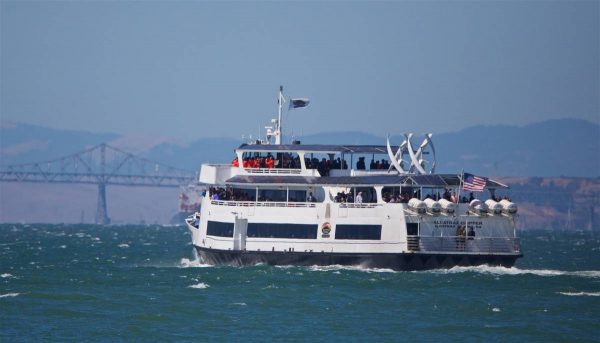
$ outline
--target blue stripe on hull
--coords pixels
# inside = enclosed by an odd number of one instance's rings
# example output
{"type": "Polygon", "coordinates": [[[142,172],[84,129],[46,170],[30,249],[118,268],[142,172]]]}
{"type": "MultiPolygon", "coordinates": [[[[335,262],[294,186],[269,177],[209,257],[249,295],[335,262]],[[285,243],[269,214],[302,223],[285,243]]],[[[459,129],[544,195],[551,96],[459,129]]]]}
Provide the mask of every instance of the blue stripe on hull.
{"type": "Polygon", "coordinates": [[[208,249],[196,246],[195,247],[199,255],[206,263],[218,265],[233,265],[237,266],[250,265],[261,263],[272,265],[289,265],[308,266],[317,265],[321,266],[328,265],[351,265],[369,268],[387,268],[395,270],[422,270],[446,268],[451,268],[457,266],[472,266],[483,265],[511,267],[521,255],[481,255],[459,254],[421,253],[382,253],[378,254],[358,253],[329,253],[307,252],[240,251],[208,249]]]}

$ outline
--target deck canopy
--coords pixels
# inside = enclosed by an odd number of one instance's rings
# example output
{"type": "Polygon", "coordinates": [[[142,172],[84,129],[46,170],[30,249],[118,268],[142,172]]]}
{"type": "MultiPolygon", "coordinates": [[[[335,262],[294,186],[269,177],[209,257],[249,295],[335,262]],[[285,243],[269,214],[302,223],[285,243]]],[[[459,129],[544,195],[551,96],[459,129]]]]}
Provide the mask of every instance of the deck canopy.
{"type": "MultiPolygon", "coordinates": [[[[384,145],[321,145],[313,144],[315,145],[289,144],[274,145],[266,144],[243,144],[235,150],[243,152],[298,152],[300,151],[310,153],[332,153],[355,154],[387,154],[387,147],[384,145]]],[[[397,147],[391,149],[394,153],[397,151],[397,147]]]]}
{"type": "MultiPolygon", "coordinates": [[[[416,175],[395,175],[379,175],[332,177],[316,177],[290,176],[238,175],[231,178],[226,181],[227,184],[238,185],[305,185],[342,186],[363,185],[386,186],[428,187],[433,188],[459,187],[461,184],[460,175],[448,174],[416,175]]],[[[503,188],[509,188],[507,186],[495,181],[488,179],[486,187],[490,189],[503,188]]]]}

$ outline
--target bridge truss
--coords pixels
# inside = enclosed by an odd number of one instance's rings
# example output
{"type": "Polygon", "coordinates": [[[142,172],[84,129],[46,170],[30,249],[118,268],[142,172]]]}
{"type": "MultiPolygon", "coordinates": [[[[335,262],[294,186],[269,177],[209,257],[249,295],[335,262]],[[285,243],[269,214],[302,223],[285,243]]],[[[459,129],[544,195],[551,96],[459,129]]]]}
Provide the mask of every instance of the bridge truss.
{"type": "Polygon", "coordinates": [[[98,186],[98,202],[96,216],[96,223],[101,224],[111,223],[107,213],[106,192],[106,185],[157,187],[178,187],[197,182],[197,174],[193,172],[176,168],[143,158],[103,143],[85,150],[63,157],[47,161],[7,166],[0,171],[0,182],[27,182],[50,183],[79,184],[94,184],[98,186]]]}

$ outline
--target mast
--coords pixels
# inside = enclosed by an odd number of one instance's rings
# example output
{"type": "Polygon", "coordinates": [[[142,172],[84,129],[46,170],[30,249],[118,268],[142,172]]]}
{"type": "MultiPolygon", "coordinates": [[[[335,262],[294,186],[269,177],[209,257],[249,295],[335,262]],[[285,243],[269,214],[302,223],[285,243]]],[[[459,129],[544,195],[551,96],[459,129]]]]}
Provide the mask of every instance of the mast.
{"type": "Polygon", "coordinates": [[[279,145],[282,144],[282,110],[283,104],[285,101],[283,95],[283,87],[281,84],[278,99],[278,118],[275,133],[275,144],[279,145]]]}

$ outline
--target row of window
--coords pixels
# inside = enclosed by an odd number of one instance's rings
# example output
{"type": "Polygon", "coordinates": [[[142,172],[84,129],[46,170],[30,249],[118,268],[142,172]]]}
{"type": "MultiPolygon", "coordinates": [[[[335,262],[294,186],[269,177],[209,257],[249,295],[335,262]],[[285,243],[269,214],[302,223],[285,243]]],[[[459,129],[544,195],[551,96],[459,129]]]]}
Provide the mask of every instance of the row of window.
{"type": "MultiPolygon", "coordinates": [[[[247,237],[252,238],[276,238],[299,239],[316,239],[318,232],[318,226],[309,224],[265,223],[249,223],[247,229],[247,237]]],[[[336,226],[335,239],[360,240],[381,240],[381,225],[356,225],[340,224],[336,226]]],[[[208,221],[207,226],[207,236],[229,237],[233,237],[234,224],[224,222],[208,221]]]]}
{"type": "Polygon", "coordinates": [[[336,225],[335,239],[343,239],[366,240],[381,240],[381,225],[351,225],[346,224],[342,225],[336,225]]]}
{"type": "Polygon", "coordinates": [[[316,239],[318,229],[317,225],[276,223],[249,223],[247,230],[247,237],[252,238],[279,238],[302,239],[316,239]]]}

